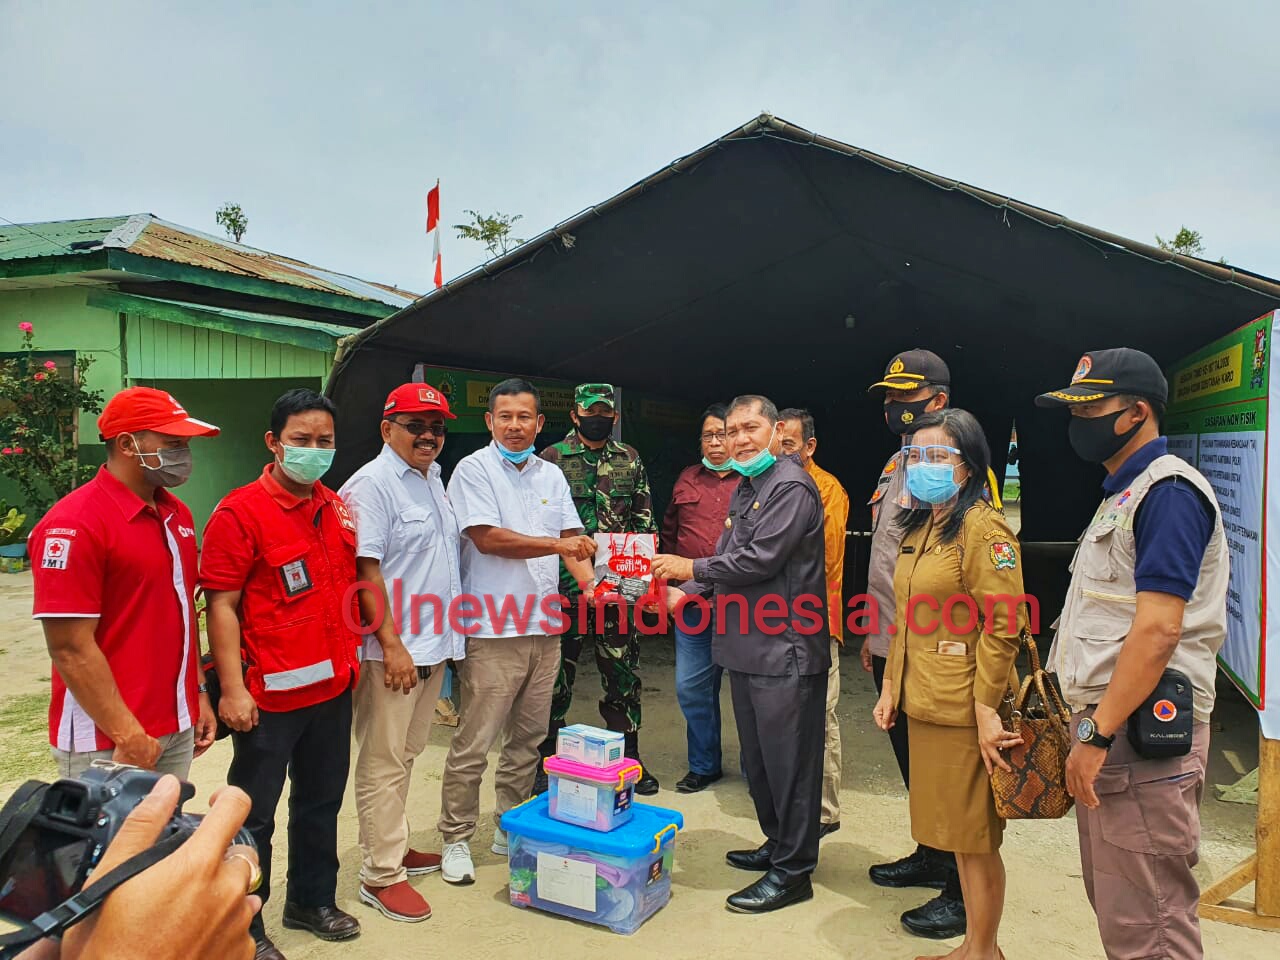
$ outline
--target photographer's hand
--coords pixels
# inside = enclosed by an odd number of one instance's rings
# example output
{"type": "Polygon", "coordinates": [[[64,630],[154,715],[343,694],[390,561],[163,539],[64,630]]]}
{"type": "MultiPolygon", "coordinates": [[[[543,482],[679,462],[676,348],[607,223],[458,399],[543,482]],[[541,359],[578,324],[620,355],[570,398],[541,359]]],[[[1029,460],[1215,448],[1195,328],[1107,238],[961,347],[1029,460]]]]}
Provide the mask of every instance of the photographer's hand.
{"type": "MultiPolygon", "coordinates": [[[[251,809],[248,796],[234,787],[215,792],[209,814],[189,839],[177,851],[115,889],[95,913],[66,932],[62,942],[61,960],[113,960],[120,957],[143,957],[158,960],[252,960],[256,946],[248,931],[251,918],[262,907],[259,897],[247,894],[252,864],[257,864],[256,851],[243,845],[227,849],[251,809]]],[[[121,826],[85,887],[156,842],[178,804],[180,785],[177,779],[166,774],[121,826]]]]}

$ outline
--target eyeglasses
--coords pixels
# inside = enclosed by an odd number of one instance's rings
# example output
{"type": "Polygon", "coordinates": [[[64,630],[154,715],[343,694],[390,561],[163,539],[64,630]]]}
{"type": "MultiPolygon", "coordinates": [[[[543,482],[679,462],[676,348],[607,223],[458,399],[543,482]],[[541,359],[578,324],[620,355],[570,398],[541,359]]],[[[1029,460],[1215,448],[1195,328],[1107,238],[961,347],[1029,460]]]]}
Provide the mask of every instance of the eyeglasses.
{"type": "Polygon", "coordinates": [[[417,420],[406,422],[394,419],[389,419],[392,423],[400,427],[410,434],[416,437],[421,436],[428,432],[437,437],[442,437],[447,434],[448,428],[443,422],[429,423],[417,420]]]}
{"type": "Polygon", "coordinates": [[[928,463],[949,463],[949,455],[961,456],[961,450],[945,445],[909,445],[902,448],[902,452],[905,460],[908,464],[912,464],[921,462],[928,463]]]}
{"type": "Polygon", "coordinates": [[[710,443],[716,441],[723,443],[726,441],[726,436],[725,432],[706,432],[701,434],[701,439],[703,442],[710,443]]]}

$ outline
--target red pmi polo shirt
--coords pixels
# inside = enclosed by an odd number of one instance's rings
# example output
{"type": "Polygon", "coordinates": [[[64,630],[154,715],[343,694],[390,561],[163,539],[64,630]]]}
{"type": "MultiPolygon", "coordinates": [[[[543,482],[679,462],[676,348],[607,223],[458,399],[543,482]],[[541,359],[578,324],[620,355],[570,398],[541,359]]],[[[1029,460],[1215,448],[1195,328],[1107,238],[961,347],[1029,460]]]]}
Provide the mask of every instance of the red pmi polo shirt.
{"type": "MultiPolygon", "coordinates": [[[[154,508],[148,505],[103,467],[94,478],[57,502],[34,529],[27,543],[34,573],[34,618],[97,618],[95,634],[124,702],[150,736],[160,737],[189,729],[199,715],[197,623],[193,597],[197,572],[197,550],[192,514],[185,504],[164,489],[156,489],[154,508]]],[[[113,749],[114,743],[94,724],[54,669],[49,716],[50,743],[61,750],[78,752],[113,749]]]]}

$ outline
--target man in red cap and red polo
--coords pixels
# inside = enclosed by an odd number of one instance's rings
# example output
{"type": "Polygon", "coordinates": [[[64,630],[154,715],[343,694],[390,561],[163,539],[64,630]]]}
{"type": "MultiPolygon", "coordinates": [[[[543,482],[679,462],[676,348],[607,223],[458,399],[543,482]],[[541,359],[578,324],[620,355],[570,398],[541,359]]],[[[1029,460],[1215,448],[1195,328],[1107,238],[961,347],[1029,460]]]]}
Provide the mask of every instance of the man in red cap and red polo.
{"type": "Polygon", "coordinates": [[[198,571],[193,517],[187,506],[165,489],[185,483],[192,471],[190,437],[218,435],[218,427],[192,417],[167,391],[135,386],[115,394],[98,419],[99,432],[106,443],[107,461],[94,478],[55,503],[28,538],[34,577],[34,617],[40,619],[53,663],[49,736],[61,776],[79,776],[96,759],[114,760],[187,778],[192,759],[212,745],[216,723],[207,696],[199,689],[197,623],[193,595],[198,571]]]}
{"type": "Polygon", "coordinates": [[[464,659],[466,638],[453,628],[449,613],[461,592],[458,525],[441,480],[441,469],[436,460],[446,440],[446,419],[455,419],[442,392],[426,383],[407,383],[389,393],[379,427],[384,444],[379,455],[358,470],[338,492],[353,514],[357,530],[356,565],[364,623],[370,624],[363,640],[362,674],[354,696],[353,729],[358,746],[354,790],[362,855],[359,897],[391,919],[408,922],[424,921],[432,915],[428,903],[409,883],[407,878],[440,870],[441,856],[411,849],[406,804],[415,760],[427,743],[448,659],[464,659]]]}

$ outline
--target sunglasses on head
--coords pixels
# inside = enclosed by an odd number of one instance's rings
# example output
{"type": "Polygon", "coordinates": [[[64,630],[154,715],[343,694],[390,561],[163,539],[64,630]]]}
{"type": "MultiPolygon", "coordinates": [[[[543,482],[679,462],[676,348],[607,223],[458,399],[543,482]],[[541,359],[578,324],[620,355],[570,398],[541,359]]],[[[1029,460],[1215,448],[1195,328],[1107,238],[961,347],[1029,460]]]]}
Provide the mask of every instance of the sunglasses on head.
{"type": "Polygon", "coordinates": [[[434,436],[441,437],[447,434],[448,430],[447,426],[441,422],[430,423],[417,420],[405,422],[393,418],[389,418],[392,423],[400,427],[413,436],[417,437],[429,432],[434,436]]]}

